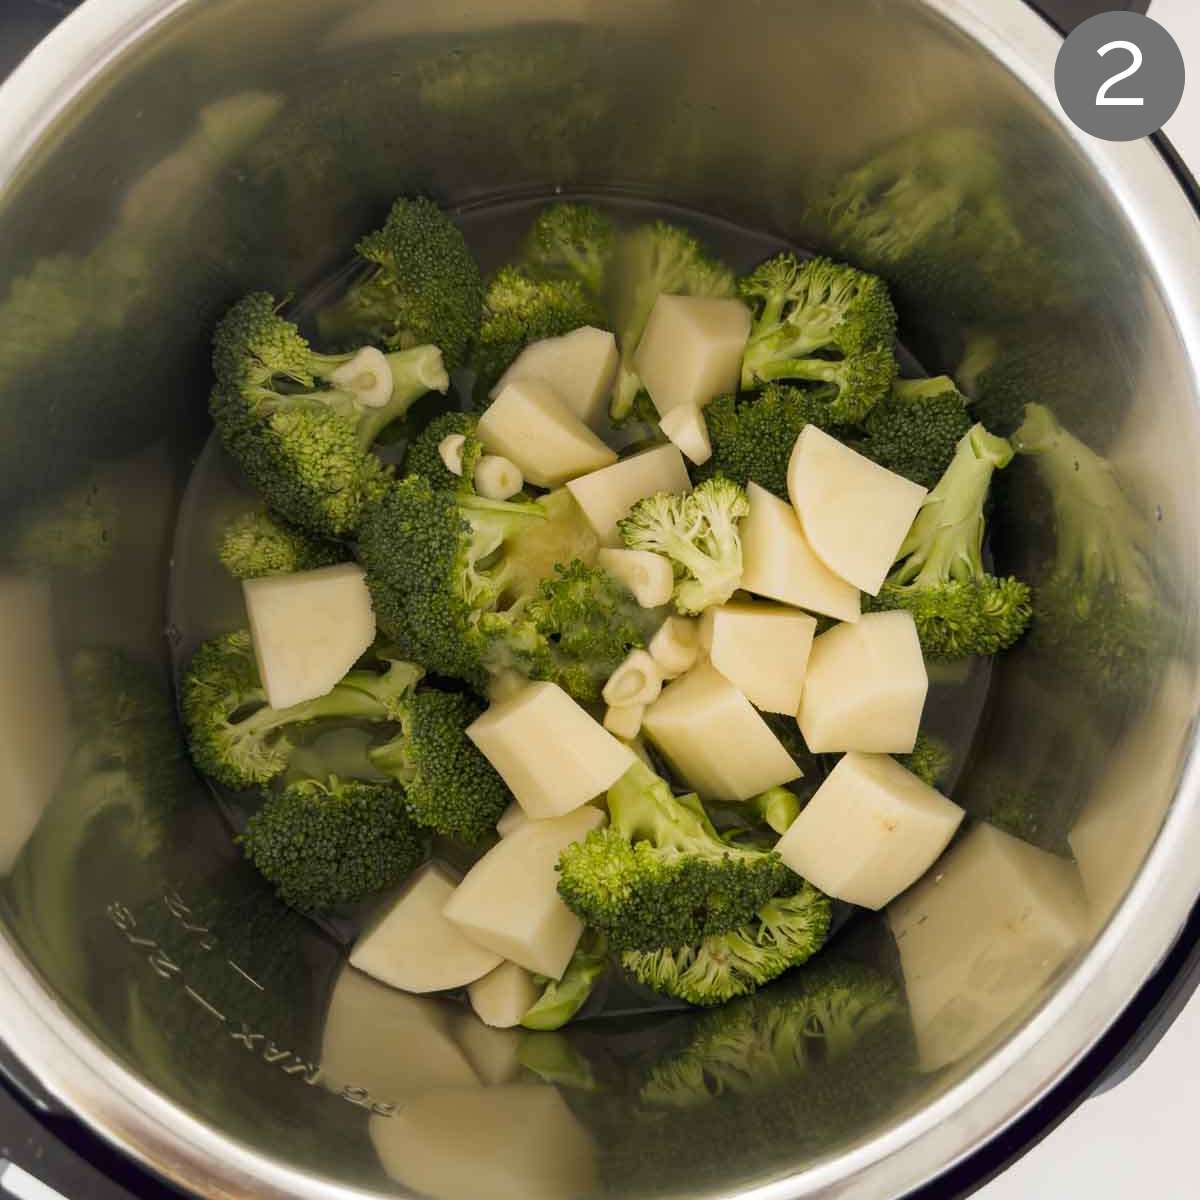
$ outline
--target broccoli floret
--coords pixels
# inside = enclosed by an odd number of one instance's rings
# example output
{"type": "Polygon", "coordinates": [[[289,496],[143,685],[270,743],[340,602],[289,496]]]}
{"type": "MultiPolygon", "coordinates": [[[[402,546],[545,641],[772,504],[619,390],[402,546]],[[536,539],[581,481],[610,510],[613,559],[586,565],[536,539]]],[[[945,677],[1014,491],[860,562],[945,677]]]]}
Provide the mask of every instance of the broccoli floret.
{"type": "Polygon", "coordinates": [[[595,543],[590,533],[580,536],[578,510],[568,493],[553,493],[534,503],[497,502],[435,490],[418,476],[410,476],[393,487],[364,523],[359,546],[380,627],[411,656],[439,674],[460,678],[482,688],[489,674],[514,668],[531,677],[556,681],[578,699],[595,700],[605,679],[633,647],[644,644],[652,617],[608,574],[576,559],[595,543]]]}
{"type": "Polygon", "coordinates": [[[533,223],[524,245],[523,263],[527,271],[537,278],[574,280],[580,283],[588,295],[598,303],[602,301],[606,288],[608,267],[613,253],[615,230],[610,219],[591,205],[573,203],[558,203],[543,209],[533,223]]]}
{"type": "Polygon", "coordinates": [[[366,342],[401,351],[422,345],[437,345],[448,370],[463,364],[468,348],[480,328],[482,287],[479,269],[460,231],[431,199],[401,197],[394,204],[383,227],[361,239],[355,251],[370,267],[364,278],[352,284],[340,301],[318,314],[318,329],[325,342],[351,349],[366,342]]]}
{"type": "Polygon", "coordinates": [[[610,824],[567,848],[559,858],[559,891],[567,905],[590,926],[607,934],[614,948],[647,950],[696,941],[740,926],[770,897],[787,888],[793,877],[775,853],[733,846],[719,838],[697,797],[674,798],[668,784],[639,760],[607,791],[610,824]]]}
{"type": "Polygon", "coordinates": [[[836,437],[845,438],[848,428],[834,417],[831,403],[836,397],[835,389],[825,386],[804,388],[772,383],[756,394],[741,397],[729,395],[716,399],[703,410],[712,446],[712,457],[692,474],[699,481],[720,474],[743,486],[753,482],[787,500],[787,467],[797,438],[806,425],[814,424],[836,437]]]}
{"type": "Polygon", "coordinates": [[[354,903],[401,880],[423,862],[428,851],[423,837],[405,810],[403,792],[397,786],[331,778],[326,781],[306,780],[291,784],[281,792],[269,796],[238,839],[248,859],[274,885],[281,900],[300,911],[313,912],[354,903]]]}
{"type": "Polygon", "coordinates": [[[445,489],[466,493],[474,493],[474,469],[483,452],[483,446],[476,434],[477,421],[472,415],[458,412],[448,412],[433,418],[407,448],[403,469],[406,475],[418,475],[436,489],[445,489]],[[464,437],[462,475],[456,476],[448,470],[440,454],[440,443],[451,434],[464,437]]]}
{"type": "Polygon", "coordinates": [[[1055,668],[1109,697],[1138,696],[1151,686],[1170,635],[1152,564],[1150,527],[1129,501],[1110,463],[1060,425],[1048,408],[1031,403],[1013,439],[1020,453],[1031,456],[1049,492],[1054,513],[1056,549],[1046,577],[1035,589],[1033,634],[1036,644],[1052,655],[1055,668]]]}
{"type": "Polygon", "coordinates": [[[993,436],[978,423],[961,439],[950,467],[926,498],[902,546],[895,567],[877,596],[867,603],[871,610],[905,609],[913,615],[924,654],[932,660],[949,660],[971,655],[992,655],[1009,647],[1023,634],[1031,615],[1029,586],[1012,577],[997,577],[985,572],[981,556],[985,529],[984,508],[993,471],[1010,463],[1013,449],[1006,440],[993,436]]]}
{"type": "Polygon", "coordinates": [[[643,985],[698,1006],[714,1006],[751,992],[805,961],[822,948],[829,930],[831,911],[829,898],[806,882],[798,892],[764,902],[746,921],[723,932],[655,949],[626,949],[621,956],[622,967],[643,985]]]}
{"type": "Polygon", "coordinates": [[[528,1030],[551,1031],[561,1028],[575,1016],[588,999],[608,964],[608,941],[603,934],[594,930],[586,930],[560,980],[546,980],[541,995],[527,1011],[520,1022],[528,1030]]]}
{"type": "Polygon", "coordinates": [[[610,302],[621,358],[611,404],[611,418],[619,423],[629,420],[643,385],[632,363],[648,319],[659,294],[722,297],[728,298],[737,294],[733,274],[710,254],[689,231],[658,220],[619,236],[611,273],[610,302]]]}
{"type": "Polygon", "coordinates": [[[896,379],[889,395],[876,405],[863,422],[867,437],[855,446],[859,451],[881,465],[927,488],[934,487],[952,460],[959,442],[973,424],[965,399],[948,376],[929,379],[896,379]]]}
{"type": "Polygon", "coordinates": [[[404,415],[415,401],[433,389],[444,392],[450,384],[437,347],[425,345],[387,355],[390,394],[381,405],[376,403],[380,381],[373,377],[332,386],[330,377],[354,355],[323,355],[313,352],[295,326],[280,315],[273,297],[262,292],[248,295],[225,314],[214,335],[213,363],[217,381],[209,405],[223,442],[252,484],[283,517],[314,533],[332,537],[346,536],[356,528],[366,504],[384,491],[391,473],[370,450],[384,427],[404,415]]]}
{"type": "Polygon", "coordinates": [[[527,344],[562,335],[582,326],[603,324],[600,308],[577,280],[535,278],[521,268],[506,266],[490,279],[485,293],[482,322],[472,361],[477,374],[477,395],[484,396],[527,344]]]}
{"type": "Polygon", "coordinates": [[[239,631],[209,640],[198,649],[189,664],[181,684],[181,707],[193,761],[202,772],[230,788],[240,789],[268,782],[286,770],[293,748],[286,731],[319,719],[393,721],[401,719],[404,701],[423,675],[422,669],[409,663],[392,660],[382,674],[368,670],[354,670],[325,696],[282,709],[271,708],[259,676],[250,633],[239,631]]]}
{"type": "Polygon", "coordinates": [[[740,293],[754,311],[755,317],[742,365],[742,386],[748,390],[775,379],[803,380],[834,385],[837,394],[830,402],[830,418],[848,424],[859,423],[887,393],[895,376],[896,365],[892,350],[897,318],[884,282],[877,277],[821,257],[802,262],[787,252],[766,261],[738,284],[740,293]]]}
{"type": "Polygon", "coordinates": [[[61,572],[87,574],[100,569],[112,559],[120,511],[115,495],[99,478],[91,478],[19,514],[7,553],[16,567],[32,573],[61,572]]]}
{"type": "Polygon", "coordinates": [[[242,514],[227,524],[221,534],[218,555],[223,566],[236,579],[247,579],[305,571],[346,561],[348,552],[336,542],[311,535],[265,509],[242,514]]]}
{"type": "Polygon", "coordinates": [[[922,733],[918,734],[914,748],[910,753],[896,756],[898,762],[928,785],[934,788],[948,774],[953,764],[953,756],[948,746],[941,740],[922,733]]]}
{"type": "Polygon", "coordinates": [[[399,715],[401,733],[370,752],[371,765],[403,786],[405,807],[414,821],[443,835],[477,844],[494,833],[497,821],[514,797],[492,765],[466,736],[466,728],[484,712],[484,705],[473,696],[429,690],[418,692],[402,702],[399,715]]]}
{"type": "Polygon", "coordinates": [[[734,481],[716,476],[699,484],[692,492],[682,496],[662,492],[640,500],[618,524],[622,539],[628,548],[662,554],[670,560],[676,577],[673,599],[679,613],[696,614],[728,600],[740,585],[743,566],[738,521],[749,513],[746,491],[734,481]]]}
{"type": "Polygon", "coordinates": [[[777,834],[782,835],[796,819],[802,807],[799,797],[789,789],[779,785],[753,797],[745,803],[745,807],[755,816],[777,834]]]}

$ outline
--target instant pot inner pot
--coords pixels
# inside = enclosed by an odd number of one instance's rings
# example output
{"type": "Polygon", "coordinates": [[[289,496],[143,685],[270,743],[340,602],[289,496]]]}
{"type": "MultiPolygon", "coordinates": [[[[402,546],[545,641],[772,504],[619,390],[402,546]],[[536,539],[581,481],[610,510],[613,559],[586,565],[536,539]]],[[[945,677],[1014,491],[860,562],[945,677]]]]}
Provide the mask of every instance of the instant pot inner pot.
{"type": "MultiPolygon", "coordinates": [[[[6,818],[0,831],[0,906],[6,937],[55,1002],[106,1051],[193,1117],[253,1153],[371,1193],[438,1196],[724,1195],[787,1176],[790,1195],[805,1194],[807,1171],[885,1135],[984,1062],[1069,974],[1129,887],[1169,808],[1194,708],[1195,421],[1187,356],[1133,229],[1085,161],[1021,83],[964,32],[916,0],[731,5],[673,0],[424,4],[216,0],[184,6],[97,74],[28,156],[4,193],[0,232],[0,489],[14,519],[70,494],[84,526],[105,529],[112,555],[89,563],[67,538],[41,554],[9,537],[0,578],[1,772],[6,818]],[[251,287],[300,296],[331,272],[398,193],[427,192],[471,221],[565,189],[627,206],[666,202],[769,238],[845,257],[887,277],[899,305],[903,340],[930,373],[954,372],[993,430],[1012,433],[1027,401],[1040,402],[1116,472],[1112,489],[1079,500],[1106,569],[1137,571],[1136,652],[1098,678],[1076,640],[1036,635],[998,664],[954,799],[986,827],[967,860],[983,898],[958,921],[942,913],[936,940],[869,913],[850,922],[819,963],[833,997],[838,973],[874,972],[888,1001],[866,1014],[831,1001],[827,1027],[854,1032],[854,1056],[796,1024],[806,981],[787,978],[744,1009],[599,1017],[554,1035],[489,1030],[457,1003],[405,996],[348,973],[338,940],[279,906],[232,846],[226,820],[185,759],[175,722],[166,582],[181,493],[207,437],[207,338],[221,309],[251,287]],[[1008,901],[1007,878],[1029,888],[1020,937],[1002,937],[987,923],[1008,901]],[[1055,856],[1034,869],[988,840],[997,826],[1055,856]]],[[[997,488],[992,545],[998,567],[1043,584],[1064,547],[1035,461],[1020,457],[997,488]]]]}

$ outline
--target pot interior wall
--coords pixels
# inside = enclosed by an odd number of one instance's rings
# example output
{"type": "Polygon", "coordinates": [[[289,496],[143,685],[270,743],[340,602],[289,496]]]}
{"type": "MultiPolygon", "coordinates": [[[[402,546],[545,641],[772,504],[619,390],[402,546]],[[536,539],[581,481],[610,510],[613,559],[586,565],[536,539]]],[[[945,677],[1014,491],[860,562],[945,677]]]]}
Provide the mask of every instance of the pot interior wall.
{"type": "MultiPolygon", "coordinates": [[[[588,1025],[550,1042],[476,1027],[466,1010],[377,990],[342,977],[339,947],[275,904],[238,860],[221,818],[178,750],[164,638],[166,578],[178,496],[206,436],[207,338],[221,308],[250,287],[300,293],[336,265],[397,193],[422,191],[453,207],[557,188],[662,197],[849,258],[884,274],[895,289],[905,339],[932,372],[964,370],[985,422],[1008,434],[1035,400],[1114,465],[1158,566],[1140,687],[1091,687],[1066,647],[1034,638],[996,669],[986,722],[955,798],[975,816],[1010,822],[1035,798],[1025,837],[1062,854],[1082,812],[1093,834],[1076,844],[1088,941],[1127,889],[1168,808],[1192,715],[1197,512],[1190,473],[1198,446],[1190,368],[1134,233],[1101,183],[1007,70],[917,0],[767,1],[751,6],[679,0],[322,3],[315,0],[214,0],[185,7],[92,83],[36,149],[3,197],[0,227],[0,486],[12,520],[82,484],[101,497],[84,516],[111,529],[113,557],[93,570],[28,571],[26,546],[6,545],[0,601],[4,723],[19,766],[0,777],[13,818],[0,838],[4,930],[63,1005],[103,1044],[184,1108],[253,1149],[347,1184],[465,1197],[486,1164],[504,1196],[721,1194],[803,1169],[877,1134],[941,1092],[995,1047],[1054,981],[997,989],[981,1033],[935,1071],[890,1070],[912,1051],[907,1018],[879,1042],[881,1087],[811,1106],[819,1088],[852,1088],[829,1063],[809,1064],[765,1097],[712,1067],[673,1094],[725,1091],[685,1110],[651,1104],[646,1081],[696,1035],[696,1017],[588,1025]],[[79,743],[93,703],[110,705],[111,727],[99,750],[79,743]],[[156,761],[153,789],[130,786],[141,754],[156,761]],[[97,689],[115,670],[109,651],[124,655],[115,699],[97,689]]],[[[999,567],[1040,581],[1057,546],[1054,520],[1035,468],[1018,458],[999,487],[993,547],[999,567]]],[[[882,921],[862,921],[830,954],[898,975],[897,955],[882,921]]],[[[786,983],[766,1005],[787,1005],[786,983]]]]}

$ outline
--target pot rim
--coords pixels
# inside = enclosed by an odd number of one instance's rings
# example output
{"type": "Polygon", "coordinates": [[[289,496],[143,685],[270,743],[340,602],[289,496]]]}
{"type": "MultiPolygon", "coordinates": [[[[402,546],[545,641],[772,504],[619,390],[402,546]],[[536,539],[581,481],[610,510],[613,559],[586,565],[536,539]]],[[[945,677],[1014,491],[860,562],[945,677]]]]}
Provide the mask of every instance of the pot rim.
{"type": "MultiPolygon", "coordinates": [[[[1200,758],[1193,738],[1168,816],[1138,876],[1108,925],[1039,1011],[952,1088],[878,1137],[796,1173],[738,1193],[742,1200],[795,1200],[799,1196],[844,1200],[879,1200],[877,1170],[885,1159],[888,1187],[898,1196],[926,1183],[978,1149],[1044,1096],[1094,1045],[1154,972],[1179,934],[1200,892],[1200,758]]],[[[5,1042],[49,1096],[122,1151],[174,1183],[201,1195],[350,1200],[368,1193],[326,1180],[255,1152],[194,1117],[118,1063],[45,986],[6,936],[0,939],[0,1009],[6,1016],[5,1042]]],[[[1139,237],[1162,301],[1188,354],[1193,395],[1200,395],[1200,220],[1169,166],[1148,140],[1110,144],[1090,138],[1067,120],[1054,96],[1053,67],[1062,38],[1022,0],[923,0],[924,4],[1002,64],[1035,98],[1093,172],[1139,237]]],[[[127,50],[196,0],[111,0],[82,6],[64,20],[0,86],[0,194],[11,188],[55,121],[127,50]]]]}

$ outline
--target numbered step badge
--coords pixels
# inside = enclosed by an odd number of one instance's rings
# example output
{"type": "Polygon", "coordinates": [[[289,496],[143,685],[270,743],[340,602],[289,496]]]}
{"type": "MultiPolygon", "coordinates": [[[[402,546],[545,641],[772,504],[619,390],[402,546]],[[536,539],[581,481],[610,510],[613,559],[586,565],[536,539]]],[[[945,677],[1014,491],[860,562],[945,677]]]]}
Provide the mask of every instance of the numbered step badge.
{"type": "Polygon", "coordinates": [[[1173,114],[1184,94],[1185,66],[1181,51],[1171,35],[1154,20],[1133,12],[1115,11],[1098,15],[1080,24],[1065,41],[1056,61],[1055,85],[1059,101],[1070,119],[1088,134],[1109,141],[1130,141],[1157,132],[1173,114]]]}

